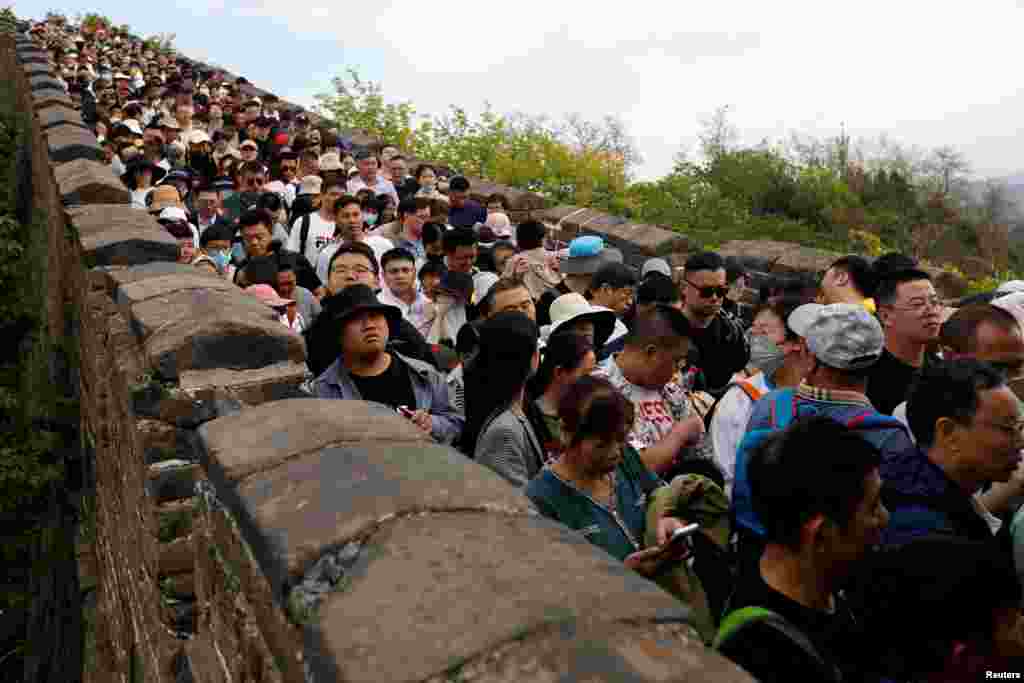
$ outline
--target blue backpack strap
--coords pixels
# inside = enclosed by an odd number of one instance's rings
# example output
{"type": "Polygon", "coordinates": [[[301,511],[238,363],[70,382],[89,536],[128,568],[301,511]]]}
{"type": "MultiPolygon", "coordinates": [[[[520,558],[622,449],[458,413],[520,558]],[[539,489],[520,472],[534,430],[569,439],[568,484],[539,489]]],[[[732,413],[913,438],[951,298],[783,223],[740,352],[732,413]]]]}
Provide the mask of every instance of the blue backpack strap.
{"type": "Polygon", "coordinates": [[[797,400],[796,393],[792,388],[788,388],[777,391],[774,396],[771,411],[772,425],[772,429],[783,429],[795,419],[797,408],[797,400]]]}

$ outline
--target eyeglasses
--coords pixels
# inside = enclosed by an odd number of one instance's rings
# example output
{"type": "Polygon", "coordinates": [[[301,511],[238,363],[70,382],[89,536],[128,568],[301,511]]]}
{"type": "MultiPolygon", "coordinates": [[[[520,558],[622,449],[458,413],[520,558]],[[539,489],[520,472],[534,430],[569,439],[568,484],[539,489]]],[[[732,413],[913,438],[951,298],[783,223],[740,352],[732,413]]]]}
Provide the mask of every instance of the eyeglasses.
{"type": "Polygon", "coordinates": [[[356,275],[364,276],[373,273],[371,269],[364,266],[357,266],[351,267],[338,265],[331,270],[332,274],[346,275],[350,273],[356,275]]]}
{"type": "Polygon", "coordinates": [[[1019,441],[1024,441],[1024,421],[1019,421],[1012,424],[984,421],[979,420],[978,423],[997,429],[1001,431],[1012,439],[1019,441]]]}
{"type": "Polygon", "coordinates": [[[912,299],[903,306],[890,306],[894,309],[914,313],[919,313],[929,309],[938,309],[942,307],[942,303],[938,296],[931,296],[926,298],[920,298],[912,299]]]}
{"type": "Polygon", "coordinates": [[[711,298],[716,295],[719,298],[724,298],[728,294],[729,288],[726,286],[709,286],[705,287],[699,286],[687,280],[684,281],[696,290],[701,298],[711,298]]]}
{"type": "Polygon", "coordinates": [[[246,184],[247,187],[256,187],[264,185],[264,178],[256,178],[251,178],[247,179],[246,184]]]}

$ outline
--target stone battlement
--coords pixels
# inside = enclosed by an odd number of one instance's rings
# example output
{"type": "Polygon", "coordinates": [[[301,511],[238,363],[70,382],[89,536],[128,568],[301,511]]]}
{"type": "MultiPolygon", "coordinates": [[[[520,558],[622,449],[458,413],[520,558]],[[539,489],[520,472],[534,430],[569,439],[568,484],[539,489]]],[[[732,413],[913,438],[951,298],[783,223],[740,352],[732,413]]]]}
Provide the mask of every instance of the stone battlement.
{"type": "MultiPolygon", "coordinates": [[[[531,514],[525,498],[494,474],[446,447],[434,445],[406,421],[370,403],[301,399],[305,354],[303,339],[278,323],[268,309],[223,280],[175,263],[177,242],[146,213],[129,208],[129,193],[101,161],[99,146],[48,69],[49,54],[26,36],[0,36],[0,66],[32,123],[25,175],[32,209],[46,216],[49,246],[47,305],[52,332],[63,338],[68,318],[79,319],[81,426],[96,476],[95,536],[90,561],[98,586],[93,681],[288,681],[466,681],[471,680],[748,681],[735,666],[703,647],[691,627],[686,607],[571,532],[531,514]]],[[[679,235],[651,226],[606,225],[595,219],[580,225],[635,245],[637,254],[658,254],[679,235]]],[[[572,209],[546,209],[538,196],[478,181],[475,193],[505,192],[520,217],[538,212],[556,221],[572,209]]]]}

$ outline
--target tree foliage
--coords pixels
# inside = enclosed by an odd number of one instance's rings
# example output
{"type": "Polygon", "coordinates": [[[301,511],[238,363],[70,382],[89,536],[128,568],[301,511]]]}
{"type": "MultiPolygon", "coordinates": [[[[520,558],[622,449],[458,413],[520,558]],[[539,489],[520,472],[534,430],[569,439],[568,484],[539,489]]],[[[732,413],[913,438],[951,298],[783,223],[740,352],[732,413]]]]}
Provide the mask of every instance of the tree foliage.
{"type": "Polygon", "coordinates": [[[345,76],[333,79],[334,93],[317,95],[319,112],[342,129],[360,130],[407,150],[417,158],[447,165],[465,174],[485,177],[497,182],[535,191],[556,201],[600,207],[610,211],[625,210],[624,194],[632,171],[642,159],[623,121],[608,115],[600,121],[589,121],[578,115],[567,116],[563,121],[553,121],[541,116],[498,113],[486,102],[478,115],[460,106],[452,106],[441,114],[421,116],[411,102],[386,100],[381,84],[362,79],[357,69],[350,69],[345,76]]]}

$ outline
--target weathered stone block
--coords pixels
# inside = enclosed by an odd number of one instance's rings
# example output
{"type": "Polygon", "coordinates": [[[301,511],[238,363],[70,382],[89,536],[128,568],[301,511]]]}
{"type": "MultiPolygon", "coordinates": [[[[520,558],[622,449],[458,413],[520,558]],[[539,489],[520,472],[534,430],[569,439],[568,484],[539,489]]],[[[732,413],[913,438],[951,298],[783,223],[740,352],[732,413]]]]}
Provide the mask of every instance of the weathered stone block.
{"type": "Polygon", "coordinates": [[[359,443],[325,447],[318,452],[289,459],[275,469],[250,476],[233,489],[225,488],[222,499],[230,506],[271,585],[278,594],[329,549],[336,548],[373,530],[383,520],[424,511],[529,515],[531,509],[528,500],[489,469],[476,465],[455,450],[444,446],[369,440],[359,443]]]}
{"type": "Polygon", "coordinates": [[[218,393],[203,399],[193,397],[177,389],[167,390],[158,380],[152,380],[150,384],[132,392],[132,406],[136,415],[153,418],[170,425],[187,430],[191,430],[206,422],[222,417],[234,415],[240,411],[241,405],[235,398],[218,393]]]}
{"type": "Polygon", "coordinates": [[[118,226],[114,226],[106,230],[80,239],[83,253],[94,265],[132,265],[155,261],[171,261],[177,257],[179,247],[177,241],[165,230],[142,229],[118,226]]]}
{"type": "MultiPolygon", "coordinates": [[[[188,264],[179,264],[175,262],[152,262],[131,267],[113,266],[96,268],[95,272],[101,273],[105,280],[107,290],[111,297],[116,297],[117,289],[124,284],[150,278],[173,274],[181,274],[187,276],[204,276],[204,271],[199,270],[188,264]]],[[[99,207],[89,207],[85,206],[66,209],[70,215],[78,215],[78,212],[87,213],[99,207]]],[[[211,274],[207,277],[216,277],[211,274]]]]}
{"type": "Polygon", "coordinates": [[[26,74],[30,76],[37,75],[52,75],[52,69],[47,63],[27,63],[22,67],[26,74]]]}
{"type": "Polygon", "coordinates": [[[50,76],[38,74],[36,75],[30,75],[28,79],[30,87],[30,90],[34,91],[46,89],[63,89],[61,82],[50,76]]]}
{"type": "Polygon", "coordinates": [[[177,539],[171,542],[159,545],[158,571],[159,575],[171,575],[192,572],[194,567],[194,556],[193,539],[189,537],[177,539]]]}
{"type": "Polygon", "coordinates": [[[57,125],[65,124],[83,127],[85,126],[78,111],[70,107],[59,105],[54,105],[44,108],[38,109],[36,113],[42,129],[46,130],[57,125]]]}
{"type": "Polygon", "coordinates": [[[195,482],[203,475],[200,466],[196,464],[176,460],[154,463],[149,469],[146,487],[148,495],[158,502],[188,498],[194,496],[195,482]]]}
{"type": "Polygon", "coordinates": [[[843,255],[838,252],[796,245],[788,252],[775,264],[774,271],[779,272],[805,273],[810,274],[821,273],[828,269],[832,263],[843,255]]]}
{"type": "MultiPolygon", "coordinates": [[[[64,124],[55,126],[47,130],[45,134],[47,138],[51,160],[58,165],[78,159],[85,159],[98,162],[102,160],[102,153],[92,132],[77,126],[64,124]]],[[[60,100],[46,102],[46,107],[55,104],[69,104],[60,100]]]]}
{"type": "Polygon", "coordinates": [[[227,292],[240,292],[239,287],[228,281],[193,268],[191,272],[170,274],[151,277],[124,284],[117,289],[115,299],[120,306],[129,308],[155,298],[190,290],[215,290],[227,292]]]}
{"type": "Polygon", "coordinates": [[[380,404],[360,401],[346,401],[307,398],[278,401],[253,407],[234,417],[221,419],[203,425],[198,432],[204,446],[203,461],[213,477],[225,482],[236,482],[255,473],[272,469],[297,455],[312,452],[329,445],[365,442],[432,444],[431,439],[408,421],[380,404]]]}
{"type": "Polygon", "coordinates": [[[34,110],[56,104],[73,107],[73,102],[63,89],[53,88],[45,88],[31,92],[34,110]]]}
{"type": "Polygon", "coordinates": [[[136,422],[136,428],[140,438],[140,444],[143,449],[145,460],[148,464],[174,459],[190,461],[197,461],[199,444],[194,431],[178,427],[173,424],[157,419],[141,418],[136,422]]]}
{"type": "Polygon", "coordinates": [[[453,679],[487,683],[514,681],[555,681],[584,680],[595,683],[691,681],[747,683],[751,678],[728,660],[703,645],[687,626],[674,623],[656,624],[594,624],[586,627],[563,623],[523,638],[514,640],[460,664],[451,671],[431,677],[424,683],[447,683],[453,679]]]}
{"type": "MultiPolygon", "coordinates": [[[[130,192],[120,180],[114,177],[109,166],[95,160],[79,157],[54,166],[54,174],[62,200],[67,205],[97,204],[106,205],[128,205],[130,201],[130,192]]],[[[118,225],[122,222],[111,220],[107,223],[108,228],[118,225]]],[[[148,218],[143,210],[134,209],[136,215],[148,218]]],[[[120,213],[106,218],[125,218],[127,214],[120,213]]],[[[45,111],[49,112],[65,108],[49,107],[45,111]]],[[[66,129],[64,125],[58,125],[49,130],[66,129]]],[[[156,222],[149,218],[148,225],[156,227],[156,222]]],[[[131,221],[130,225],[139,225],[139,220],[131,221]]],[[[102,215],[103,209],[97,211],[92,215],[102,215]]],[[[95,138],[90,132],[89,135],[95,142],[95,138]]]]}
{"type": "Polygon", "coordinates": [[[179,386],[183,391],[200,399],[210,399],[219,390],[229,391],[231,395],[248,405],[255,405],[290,398],[302,397],[299,387],[305,379],[308,371],[305,363],[285,362],[250,370],[237,370],[219,369],[183,372],[180,377],[179,386]]]}
{"type": "MultiPolygon", "coordinates": [[[[598,552],[581,536],[545,519],[473,514],[429,514],[400,518],[369,540],[347,589],[329,594],[313,627],[307,630],[306,660],[325,680],[370,681],[393,680],[426,680],[518,638],[562,627],[574,643],[578,632],[608,627],[607,640],[588,644],[597,652],[614,644],[617,624],[686,623],[690,615],[686,607],[606,554],[598,552]]],[[[632,666],[616,672],[618,680],[648,681],[632,666]]],[[[693,657],[693,650],[678,659],[680,664],[693,657]]],[[[720,664],[720,669],[731,672],[735,669],[720,664]]],[[[695,662],[682,669],[693,671],[695,662]]],[[[672,672],[681,680],[684,672],[672,672]]],[[[745,680],[736,672],[734,680],[745,680]]]]}
{"type": "Polygon", "coordinates": [[[199,274],[194,268],[190,276],[167,276],[147,285],[148,279],[118,288],[117,300],[130,317],[132,328],[141,340],[152,368],[162,379],[176,379],[182,371],[190,369],[200,370],[217,368],[252,369],[286,361],[305,361],[305,349],[302,337],[283,325],[269,307],[216,276],[199,274]]]}

